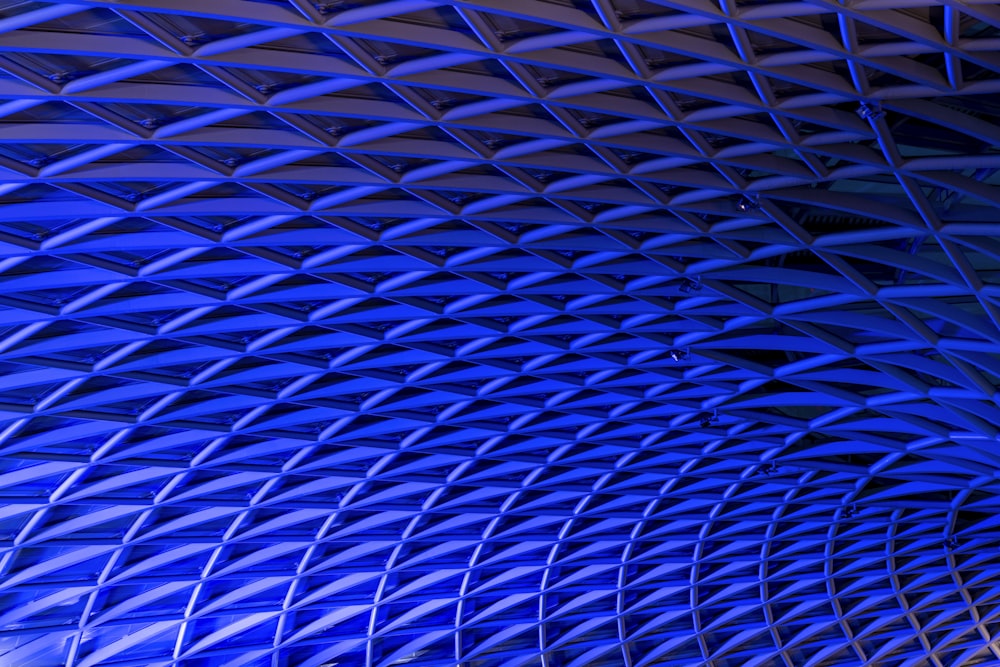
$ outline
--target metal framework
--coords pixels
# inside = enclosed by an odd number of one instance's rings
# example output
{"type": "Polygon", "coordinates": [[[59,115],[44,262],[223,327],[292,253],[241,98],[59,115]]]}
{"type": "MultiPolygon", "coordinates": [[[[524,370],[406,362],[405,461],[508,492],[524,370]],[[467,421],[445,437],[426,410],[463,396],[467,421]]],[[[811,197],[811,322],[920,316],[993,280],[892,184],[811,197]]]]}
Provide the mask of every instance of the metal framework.
{"type": "Polygon", "coordinates": [[[126,0],[0,1],[0,665],[7,667],[445,667],[877,667],[1000,665],[1000,173],[1000,3],[977,0],[332,0],[126,0]]]}

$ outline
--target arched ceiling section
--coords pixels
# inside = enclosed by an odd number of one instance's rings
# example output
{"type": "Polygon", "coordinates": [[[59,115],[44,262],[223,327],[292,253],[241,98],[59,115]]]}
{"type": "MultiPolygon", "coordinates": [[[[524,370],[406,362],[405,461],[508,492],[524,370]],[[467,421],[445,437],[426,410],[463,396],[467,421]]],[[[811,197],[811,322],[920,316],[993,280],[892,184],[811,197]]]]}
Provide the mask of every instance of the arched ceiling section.
{"type": "Polygon", "coordinates": [[[693,667],[962,667],[1000,664],[998,526],[1000,318],[1000,5],[984,1],[494,0],[469,1],[141,0],[0,3],[0,665],[43,667],[391,667],[693,667]]]}

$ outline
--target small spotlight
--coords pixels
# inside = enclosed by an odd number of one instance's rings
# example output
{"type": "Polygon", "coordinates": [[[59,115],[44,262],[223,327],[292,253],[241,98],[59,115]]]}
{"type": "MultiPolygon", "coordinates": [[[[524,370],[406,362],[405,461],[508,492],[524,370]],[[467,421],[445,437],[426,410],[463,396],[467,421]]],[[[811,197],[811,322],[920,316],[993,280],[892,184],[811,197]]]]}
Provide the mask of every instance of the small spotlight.
{"type": "Polygon", "coordinates": [[[956,550],[959,546],[959,539],[955,536],[950,536],[944,543],[944,547],[950,551],[956,550]]]}
{"type": "Polygon", "coordinates": [[[856,504],[852,503],[843,509],[842,513],[842,517],[848,519],[855,517],[859,512],[859,510],[856,504]]]}
{"type": "Polygon", "coordinates": [[[699,421],[700,427],[704,429],[710,427],[711,425],[719,422],[718,412],[714,410],[712,414],[706,414],[702,415],[699,421]]]}
{"type": "Polygon", "coordinates": [[[744,196],[737,202],[737,208],[740,212],[747,213],[760,208],[760,202],[756,197],[744,196]]]}
{"type": "Polygon", "coordinates": [[[861,102],[857,110],[857,114],[863,119],[873,121],[880,119],[884,116],[884,112],[880,104],[873,102],[861,102]]]}
{"type": "Polygon", "coordinates": [[[678,349],[672,349],[668,351],[669,357],[675,362],[679,362],[686,359],[688,357],[688,353],[686,351],[678,349]]]}
{"type": "Polygon", "coordinates": [[[752,197],[744,194],[736,204],[736,208],[742,213],[748,213],[751,211],[755,211],[760,208],[760,199],[757,197],[752,197]]]}

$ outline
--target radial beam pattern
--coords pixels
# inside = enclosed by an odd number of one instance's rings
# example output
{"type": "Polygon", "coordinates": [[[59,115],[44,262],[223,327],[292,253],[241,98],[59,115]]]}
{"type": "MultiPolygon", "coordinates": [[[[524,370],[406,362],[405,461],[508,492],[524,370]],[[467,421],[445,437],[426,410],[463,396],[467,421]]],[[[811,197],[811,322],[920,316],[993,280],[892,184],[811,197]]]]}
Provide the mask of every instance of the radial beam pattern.
{"type": "Polygon", "coordinates": [[[649,667],[962,667],[1000,664],[1000,149],[1000,4],[975,0],[389,0],[128,0],[0,1],[0,665],[24,667],[649,667]]]}

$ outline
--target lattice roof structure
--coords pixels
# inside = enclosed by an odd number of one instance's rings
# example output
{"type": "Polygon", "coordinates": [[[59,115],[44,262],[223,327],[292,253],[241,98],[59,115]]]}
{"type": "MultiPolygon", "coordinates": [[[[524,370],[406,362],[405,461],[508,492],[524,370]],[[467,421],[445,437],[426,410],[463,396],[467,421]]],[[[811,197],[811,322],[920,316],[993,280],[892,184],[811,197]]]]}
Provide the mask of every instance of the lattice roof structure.
{"type": "Polygon", "coordinates": [[[0,666],[89,667],[531,667],[961,667],[1000,664],[1000,173],[1000,3],[975,0],[390,0],[130,0],[0,1],[0,666]]]}

